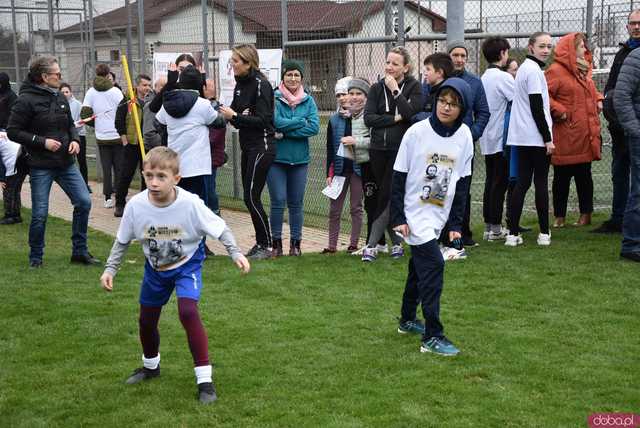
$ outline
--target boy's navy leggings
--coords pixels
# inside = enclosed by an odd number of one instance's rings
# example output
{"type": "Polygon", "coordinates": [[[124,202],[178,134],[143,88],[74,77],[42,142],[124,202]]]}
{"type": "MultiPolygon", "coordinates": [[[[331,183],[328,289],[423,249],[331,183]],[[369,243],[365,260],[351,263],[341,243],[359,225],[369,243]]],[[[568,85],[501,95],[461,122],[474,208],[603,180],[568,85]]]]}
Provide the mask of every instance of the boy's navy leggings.
{"type": "Polygon", "coordinates": [[[444,330],[440,318],[440,298],[443,286],[444,261],[436,238],[426,243],[411,247],[411,257],[409,261],[408,272],[402,303],[401,314],[401,321],[415,320],[418,303],[422,305],[422,310],[425,321],[425,333],[423,340],[433,337],[440,337],[444,335],[444,330]]]}

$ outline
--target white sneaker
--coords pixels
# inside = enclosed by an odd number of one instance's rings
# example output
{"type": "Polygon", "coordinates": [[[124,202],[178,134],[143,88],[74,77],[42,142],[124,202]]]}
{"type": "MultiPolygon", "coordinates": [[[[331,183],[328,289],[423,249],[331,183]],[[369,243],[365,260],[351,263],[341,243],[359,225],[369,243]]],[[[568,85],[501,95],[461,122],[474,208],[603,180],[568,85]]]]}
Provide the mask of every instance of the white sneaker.
{"type": "Polygon", "coordinates": [[[490,231],[487,240],[490,241],[494,241],[505,240],[505,239],[508,235],[509,234],[507,229],[503,228],[498,232],[496,232],[490,231]]]}
{"type": "Polygon", "coordinates": [[[489,237],[491,233],[490,231],[484,231],[483,234],[483,240],[487,241],[488,239],[489,241],[489,237]]]}
{"type": "Polygon", "coordinates": [[[104,208],[113,208],[114,206],[114,202],[112,198],[108,198],[110,199],[106,199],[104,203],[104,208]]]}
{"type": "Polygon", "coordinates": [[[541,246],[549,246],[551,243],[551,234],[546,234],[540,233],[538,236],[537,240],[537,244],[541,246]]]}
{"type": "Polygon", "coordinates": [[[467,258],[467,254],[464,249],[460,250],[450,247],[441,247],[440,251],[441,251],[444,261],[462,260],[467,258]]]}
{"type": "Polygon", "coordinates": [[[523,238],[519,235],[507,235],[505,239],[505,244],[503,245],[508,246],[515,247],[523,244],[523,238]]]}
{"type": "Polygon", "coordinates": [[[387,245],[386,244],[384,245],[378,244],[375,249],[376,249],[376,252],[383,253],[389,253],[389,249],[387,245]]]}

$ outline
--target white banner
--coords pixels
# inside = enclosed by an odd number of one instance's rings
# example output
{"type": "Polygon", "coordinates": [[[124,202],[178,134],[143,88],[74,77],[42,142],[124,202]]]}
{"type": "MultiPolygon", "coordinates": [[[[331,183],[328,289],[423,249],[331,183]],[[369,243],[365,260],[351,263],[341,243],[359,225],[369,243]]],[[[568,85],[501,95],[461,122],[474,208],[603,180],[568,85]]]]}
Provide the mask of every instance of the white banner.
{"type": "MultiPolygon", "coordinates": [[[[230,63],[231,55],[231,50],[224,50],[219,52],[219,68],[218,99],[223,105],[230,106],[233,99],[233,91],[235,87],[235,80],[232,67],[230,63]]],[[[269,80],[274,90],[280,82],[280,74],[282,59],[282,49],[258,49],[260,68],[262,72],[269,80]]]]}
{"type": "Polygon", "coordinates": [[[175,62],[176,58],[185,52],[176,53],[154,52],[153,59],[153,84],[161,76],[167,76],[168,68],[170,64],[175,62]]]}

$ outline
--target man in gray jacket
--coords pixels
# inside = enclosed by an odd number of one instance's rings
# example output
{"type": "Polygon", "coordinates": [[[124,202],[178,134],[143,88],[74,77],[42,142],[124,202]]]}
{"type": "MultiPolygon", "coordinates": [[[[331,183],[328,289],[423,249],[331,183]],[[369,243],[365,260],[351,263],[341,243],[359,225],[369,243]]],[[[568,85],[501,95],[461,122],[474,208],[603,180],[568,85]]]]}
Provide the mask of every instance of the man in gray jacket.
{"type": "Polygon", "coordinates": [[[621,68],[614,96],[614,108],[623,127],[627,140],[630,162],[630,189],[623,220],[623,238],[621,252],[621,257],[640,263],[640,49],[634,49],[626,58],[621,68]]]}
{"type": "Polygon", "coordinates": [[[167,146],[166,135],[166,127],[158,123],[155,119],[156,114],[150,110],[150,101],[158,95],[167,82],[166,76],[161,76],[155,81],[153,91],[150,91],[147,95],[143,109],[143,127],[142,131],[145,149],[146,152],[157,146],[167,146]]]}

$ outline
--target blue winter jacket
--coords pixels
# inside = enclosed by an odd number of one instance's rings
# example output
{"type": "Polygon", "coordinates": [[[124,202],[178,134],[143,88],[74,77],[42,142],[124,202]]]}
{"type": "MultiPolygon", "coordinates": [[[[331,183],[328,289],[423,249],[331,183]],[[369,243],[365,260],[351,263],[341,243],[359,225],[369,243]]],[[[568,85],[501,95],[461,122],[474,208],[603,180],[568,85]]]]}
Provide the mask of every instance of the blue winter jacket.
{"type": "Polygon", "coordinates": [[[310,159],[309,152],[309,137],[316,136],[319,132],[319,119],[317,107],[313,97],[307,94],[300,104],[293,109],[289,105],[281,92],[277,89],[274,94],[276,100],[275,105],[274,125],[277,133],[283,133],[282,139],[274,139],[276,146],[276,155],[275,162],[292,165],[305,164],[309,163],[310,159]]]}

